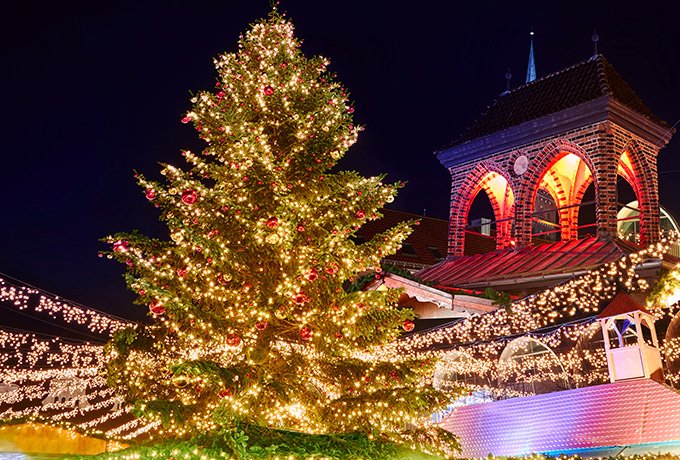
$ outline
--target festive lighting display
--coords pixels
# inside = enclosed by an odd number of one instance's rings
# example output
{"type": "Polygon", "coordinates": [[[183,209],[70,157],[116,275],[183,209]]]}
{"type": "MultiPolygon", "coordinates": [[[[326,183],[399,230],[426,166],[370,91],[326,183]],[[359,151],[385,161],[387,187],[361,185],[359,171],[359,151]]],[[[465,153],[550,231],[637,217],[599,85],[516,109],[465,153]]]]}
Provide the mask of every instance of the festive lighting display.
{"type": "MultiPolygon", "coordinates": [[[[357,138],[360,128],[354,125],[348,94],[328,71],[326,58],[304,58],[290,22],[275,12],[240,38],[238,52],[223,55],[214,61],[219,77],[214,90],[197,93],[181,123],[193,124],[207,145],[201,153],[182,152],[190,167],[163,166],[163,183],[137,176],[147,200],[162,211],[161,218],[168,226],[169,240],[153,239],[133,232],[108,236],[112,251],[103,254],[128,266],[127,283],[154,321],[151,325],[135,324],[0,278],[0,300],[22,312],[29,310],[111,339],[107,346],[9,330],[0,331],[0,419],[5,420],[39,420],[116,440],[183,439],[242,423],[309,434],[358,432],[422,451],[452,457],[457,440],[430,420],[432,412],[452,410],[465,394],[490,400],[592,385],[608,380],[607,363],[595,314],[621,289],[647,291],[650,287],[635,271],[650,259],[660,259],[672,242],[659,243],[487,314],[400,338],[415,329],[412,310],[396,308],[399,290],[349,291],[346,285],[361,273],[380,272],[380,259],[396,251],[411,230],[406,222],[360,245],[351,239],[363,222],[380,217],[379,208],[391,201],[402,184],[383,184],[381,177],[364,178],[353,172],[332,172],[333,167],[357,138]]],[[[680,296],[680,270],[668,271],[650,297],[650,308],[659,318],[677,315],[680,296]]],[[[224,455],[184,443],[182,448],[148,447],[149,457],[220,459],[224,455]]],[[[503,178],[492,176],[486,184],[510,208],[515,198],[503,178]]],[[[672,337],[661,344],[666,361],[680,362],[680,338],[672,337]]],[[[110,454],[110,460],[140,458],[137,453],[110,454]]],[[[680,373],[668,373],[668,382],[680,385],[680,373]]]]}
{"type": "MultiPolygon", "coordinates": [[[[596,313],[621,289],[646,292],[649,288],[647,281],[635,272],[647,261],[661,258],[675,241],[664,241],[558,285],[515,302],[508,308],[502,308],[487,314],[459,320],[451,324],[411,335],[384,346],[376,353],[382,359],[402,360],[406,355],[439,359],[433,382],[439,388],[463,386],[468,389],[483,391],[495,398],[505,398],[579,387],[608,382],[609,376],[600,325],[596,323],[596,313]]],[[[666,315],[670,318],[677,314],[678,307],[666,293],[677,291],[677,270],[670,270],[649,297],[654,304],[651,308],[659,319],[666,315]]],[[[662,342],[662,354],[668,363],[680,357],[679,339],[671,338],[662,342]]],[[[678,381],[678,369],[668,369],[666,377],[671,384],[678,381]]]]}
{"type": "Polygon", "coordinates": [[[396,307],[398,291],[347,292],[344,282],[367,270],[379,271],[381,258],[396,251],[411,231],[406,222],[360,245],[350,238],[365,221],[380,218],[379,210],[403,184],[385,185],[380,177],[364,178],[353,172],[330,172],[332,168],[356,140],[360,128],[352,123],[353,108],[346,92],[328,71],[328,59],[303,57],[291,23],[276,12],[254,26],[240,39],[238,52],[223,55],[214,61],[219,76],[214,90],[197,93],[182,123],[192,123],[207,145],[201,154],[182,152],[190,167],[163,166],[164,183],[137,176],[147,200],[159,208],[170,233],[167,241],[148,238],[136,233],[111,235],[112,252],[106,254],[128,266],[127,283],[155,319],[152,326],[135,325],[117,332],[107,347],[107,379],[135,410],[156,426],[160,437],[186,438],[228,426],[235,421],[313,434],[359,432],[450,456],[456,443],[453,436],[427,422],[431,410],[444,406],[451,396],[429,385],[435,362],[413,356],[400,361],[358,358],[356,353],[389,343],[411,326],[412,311],[396,307]]]}
{"type": "Polygon", "coordinates": [[[108,337],[130,325],[130,321],[86,307],[64,301],[56,296],[50,295],[36,288],[19,285],[4,277],[0,276],[0,302],[7,306],[15,308],[19,311],[24,311],[28,310],[37,313],[46,313],[52,319],[79,326],[83,326],[91,332],[108,337]]]}

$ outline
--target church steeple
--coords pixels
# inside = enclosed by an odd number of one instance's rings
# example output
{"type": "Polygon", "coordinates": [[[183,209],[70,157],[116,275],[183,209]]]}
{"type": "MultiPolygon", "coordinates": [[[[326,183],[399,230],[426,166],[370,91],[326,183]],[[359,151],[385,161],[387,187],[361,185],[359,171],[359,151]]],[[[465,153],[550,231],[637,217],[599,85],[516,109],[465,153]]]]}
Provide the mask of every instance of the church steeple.
{"type": "Polygon", "coordinates": [[[534,33],[533,30],[530,33],[531,38],[530,43],[530,48],[529,59],[525,83],[530,83],[536,79],[536,70],[534,56],[533,37],[534,33]]]}

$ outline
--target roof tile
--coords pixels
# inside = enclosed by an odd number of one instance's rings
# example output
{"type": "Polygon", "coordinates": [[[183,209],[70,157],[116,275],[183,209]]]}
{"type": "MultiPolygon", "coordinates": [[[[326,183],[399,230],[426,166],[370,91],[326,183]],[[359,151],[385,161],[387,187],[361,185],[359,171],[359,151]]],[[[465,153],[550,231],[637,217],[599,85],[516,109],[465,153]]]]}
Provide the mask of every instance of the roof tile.
{"type": "Polygon", "coordinates": [[[609,62],[600,54],[587,60],[519,87],[503,94],[490,105],[480,118],[476,121],[454,142],[450,146],[458,145],[533,120],[603,97],[610,97],[662,126],[668,127],[667,123],[652,112],[624,79],[620,76],[609,62]]]}

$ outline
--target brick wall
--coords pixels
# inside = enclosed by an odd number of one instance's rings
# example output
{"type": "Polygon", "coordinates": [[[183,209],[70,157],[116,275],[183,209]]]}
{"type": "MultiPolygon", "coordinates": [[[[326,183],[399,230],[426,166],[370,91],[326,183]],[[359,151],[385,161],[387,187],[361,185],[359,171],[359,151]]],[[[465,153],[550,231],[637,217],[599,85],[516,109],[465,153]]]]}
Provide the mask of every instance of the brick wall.
{"type": "MultiPolygon", "coordinates": [[[[496,220],[511,216],[515,220],[498,226],[497,248],[509,246],[513,240],[519,246],[531,244],[533,206],[542,177],[560,159],[570,152],[579,156],[591,171],[595,190],[597,232],[601,237],[616,235],[617,193],[617,178],[620,158],[624,151],[628,151],[632,166],[632,174],[622,174],[636,192],[641,212],[641,235],[643,244],[655,242],[659,239],[659,210],[657,164],[658,147],[610,121],[592,124],[528,144],[494,153],[481,160],[476,160],[450,167],[452,180],[450,208],[449,255],[457,256],[463,255],[465,233],[470,205],[492,173],[500,174],[508,181],[514,195],[514,207],[508,211],[511,215],[499,215],[497,206],[492,199],[496,220]],[[519,177],[513,170],[514,160],[521,155],[526,155],[530,161],[527,171],[519,177]]],[[[563,239],[577,238],[578,208],[560,213],[563,239]]],[[[589,183],[580,187],[576,194],[579,204],[589,183]]]]}

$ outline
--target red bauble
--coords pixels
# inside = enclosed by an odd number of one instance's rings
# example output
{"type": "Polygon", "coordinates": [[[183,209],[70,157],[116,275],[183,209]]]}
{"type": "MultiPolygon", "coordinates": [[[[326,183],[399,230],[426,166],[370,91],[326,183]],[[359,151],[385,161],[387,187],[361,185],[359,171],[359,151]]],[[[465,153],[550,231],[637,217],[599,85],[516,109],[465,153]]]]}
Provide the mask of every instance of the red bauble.
{"type": "Polygon", "coordinates": [[[222,398],[230,397],[234,395],[233,389],[229,388],[225,388],[221,390],[220,389],[219,396],[222,398]]]}
{"type": "Polygon", "coordinates": [[[191,205],[196,202],[197,198],[197,195],[195,191],[191,189],[187,189],[182,192],[181,197],[182,202],[188,205],[191,205]]]}
{"type": "Polygon", "coordinates": [[[365,212],[362,210],[358,210],[355,215],[356,215],[357,218],[362,219],[365,217],[365,212]]]}
{"type": "Polygon", "coordinates": [[[305,231],[305,227],[301,224],[299,224],[296,228],[297,231],[300,232],[300,233],[305,231]]]}
{"type": "Polygon", "coordinates": [[[128,241],[120,240],[113,243],[113,251],[116,252],[123,252],[127,250],[129,245],[128,241]]]}
{"type": "Polygon", "coordinates": [[[306,274],[306,278],[310,281],[315,281],[318,277],[318,271],[314,268],[313,268],[309,270],[310,271],[306,274]]]}
{"type": "Polygon", "coordinates": [[[155,191],[152,189],[147,189],[145,193],[146,198],[150,201],[154,199],[156,195],[155,196],[155,191]]]}
{"type": "Polygon", "coordinates": [[[335,338],[337,339],[341,339],[343,336],[343,334],[339,332],[336,332],[335,334],[335,338]]]}
{"type": "Polygon", "coordinates": [[[260,321],[255,324],[255,326],[258,331],[262,331],[266,329],[268,327],[268,323],[265,321],[260,321]]]}
{"type": "Polygon", "coordinates": [[[339,269],[337,264],[333,263],[331,264],[325,268],[325,272],[330,275],[333,275],[337,273],[339,269]]]}
{"type": "Polygon", "coordinates": [[[273,94],[274,93],[274,89],[272,86],[268,85],[263,88],[264,95],[269,96],[273,94]]]}
{"type": "Polygon", "coordinates": [[[159,301],[161,300],[156,300],[149,305],[149,309],[153,315],[160,315],[164,314],[166,310],[165,309],[164,305],[159,301]]]}
{"type": "Polygon", "coordinates": [[[415,323],[411,320],[405,320],[402,326],[404,330],[408,332],[412,331],[415,327],[415,323]]]}
{"type": "Polygon", "coordinates": [[[233,347],[237,347],[241,342],[241,338],[237,334],[233,333],[227,336],[226,342],[228,346],[233,347]]]}
{"type": "Polygon", "coordinates": [[[191,121],[191,117],[187,116],[186,116],[181,119],[181,121],[184,125],[185,124],[189,123],[191,121]]]}
{"type": "Polygon", "coordinates": [[[294,302],[299,305],[301,305],[309,301],[309,297],[302,291],[301,291],[294,296],[294,302]]]}
{"type": "Polygon", "coordinates": [[[177,275],[182,278],[186,275],[187,271],[187,268],[185,267],[177,270],[177,275]]]}
{"type": "Polygon", "coordinates": [[[266,221],[265,225],[270,228],[274,228],[278,226],[278,219],[275,217],[271,217],[266,221]]]}
{"type": "Polygon", "coordinates": [[[393,370],[389,372],[389,376],[394,379],[399,379],[399,375],[396,370],[393,370]]]}
{"type": "Polygon", "coordinates": [[[312,332],[310,328],[305,326],[306,327],[301,328],[300,333],[300,338],[303,340],[308,341],[310,340],[312,336],[312,332]]]}

